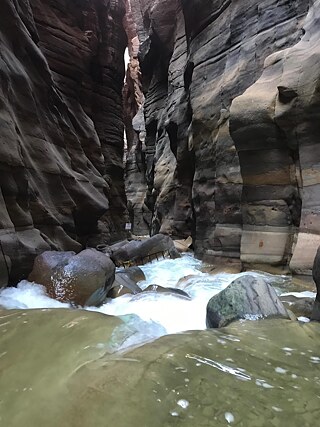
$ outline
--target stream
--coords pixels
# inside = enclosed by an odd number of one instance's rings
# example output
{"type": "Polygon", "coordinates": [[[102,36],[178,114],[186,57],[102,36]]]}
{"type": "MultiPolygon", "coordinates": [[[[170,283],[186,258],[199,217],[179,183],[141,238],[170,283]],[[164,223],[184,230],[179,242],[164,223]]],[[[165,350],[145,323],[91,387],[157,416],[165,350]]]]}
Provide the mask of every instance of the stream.
{"type": "Polygon", "coordinates": [[[226,426],[231,425],[247,427],[272,426],[316,426],[320,416],[320,324],[279,320],[239,321],[219,330],[206,330],[205,323],[206,306],[209,299],[242,274],[260,275],[277,289],[278,294],[293,293],[297,296],[315,296],[314,289],[297,287],[288,277],[255,272],[235,274],[207,274],[202,262],[186,254],[181,259],[156,261],[142,267],[147,279],[138,285],[143,289],[152,283],[167,287],[178,287],[188,293],[191,299],[171,294],[149,292],[136,295],[125,295],[109,302],[99,308],[89,307],[84,310],[70,309],[68,305],[48,298],[42,286],[23,281],[15,288],[8,288],[0,292],[0,348],[0,426],[9,427],[61,426],[72,427],[102,427],[226,426]]]}

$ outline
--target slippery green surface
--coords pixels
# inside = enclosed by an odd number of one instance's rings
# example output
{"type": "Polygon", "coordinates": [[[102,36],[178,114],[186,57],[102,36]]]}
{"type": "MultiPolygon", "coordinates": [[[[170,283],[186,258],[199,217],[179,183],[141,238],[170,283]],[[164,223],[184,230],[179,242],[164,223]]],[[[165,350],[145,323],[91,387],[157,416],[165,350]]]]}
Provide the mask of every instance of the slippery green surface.
{"type": "Polygon", "coordinates": [[[0,425],[14,427],[56,426],[67,427],[111,427],[220,426],[232,425],[245,427],[274,426],[306,427],[318,425],[320,414],[320,325],[279,320],[249,321],[236,323],[225,329],[189,332],[165,337],[130,351],[119,353],[114,350],[130,335],[130,331],[121,320],[100,314],[74,310],[32,310],[28,311],[2,311],[0,318],[0,425]]]}

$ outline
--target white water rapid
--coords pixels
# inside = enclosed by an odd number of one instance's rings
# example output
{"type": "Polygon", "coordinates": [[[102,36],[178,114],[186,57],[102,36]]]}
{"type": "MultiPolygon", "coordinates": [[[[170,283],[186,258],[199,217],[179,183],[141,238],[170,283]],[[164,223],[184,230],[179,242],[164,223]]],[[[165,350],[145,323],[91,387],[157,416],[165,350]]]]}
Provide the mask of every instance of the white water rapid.
{"type": "MultiPolygon", "coordinates": [[[[191,255],[185,255],[176,260],[166,259],[141,266],[147,279],[138,285],[143,289],[152,284],[175,288],[180,278],[186,278],[178,287],[188,293],[191,298],[190,300],[182,296],[168,293],[161,293],[151,292],[134,295],[125,295],[113,300],[109,300],[99,308],[91,307],[85,307],[90,311],[97,311],[105,314],[119,316],[134,315],[129,321],[139,333],[135,340],[144,342],[168,334],[178,333],[184,331],[205,329],[206,306],[209,299],[214,295],[226,287],[239,276],[247,274],[263,276],[273,286],[282,288],[289,279],[283,276],[274,276],[267,274],[252,272],[233,274],[222,273],[214,275],[201,272],[202,263],[191,255]]],[[[6,288],[0,292],[0,305],[7,309],[61,308],[66,308],[70,306],[52,299],[47,296],[42,286],[22,280],[16,288],[6,288]]],[[[299,296],[316,296],[310,292],[294,293],[299,296]]]]}

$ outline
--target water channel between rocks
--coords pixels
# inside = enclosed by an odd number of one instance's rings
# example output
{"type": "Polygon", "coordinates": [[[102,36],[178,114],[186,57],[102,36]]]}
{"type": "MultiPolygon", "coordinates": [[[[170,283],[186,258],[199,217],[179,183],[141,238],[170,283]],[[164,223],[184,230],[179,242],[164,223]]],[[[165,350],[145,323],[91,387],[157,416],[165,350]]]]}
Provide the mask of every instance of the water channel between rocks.
{"type": "MultiPolygon", "coordinates": [[[[273,426],[316,426],[320,415],[320,324],[280,320],[240,321],[220,330],[205,330],[206,305],[211,296],[223,289],[239,275],[223,273],[215,275],[204,273],[201,262],[187,255],[177,260],[163,260],[142,266],[147,280],[138,284],[144,289],[151,284],[175,288],[180,278],[186,278],[177,285],[191,296],[191,300],[176,295],[151,293],[123,296],[107,303],[98,309],[75,310],[46,296],[42,287],[25,281],[16,288],[6,289],[0,292],[0,331],[0,426],[24,427],[45,426],[91,426],[136,427],[179,426],[219,426],[234,425],[246,427],[273,426]]],[[[296,289],[287,277],[263,274],[265,280],[276,288],[279,293],[300,291],[297,295],[313,295],[309,289],[296,289]]],[[[262,274],[252,272],[240,274],[262,274]]]]}

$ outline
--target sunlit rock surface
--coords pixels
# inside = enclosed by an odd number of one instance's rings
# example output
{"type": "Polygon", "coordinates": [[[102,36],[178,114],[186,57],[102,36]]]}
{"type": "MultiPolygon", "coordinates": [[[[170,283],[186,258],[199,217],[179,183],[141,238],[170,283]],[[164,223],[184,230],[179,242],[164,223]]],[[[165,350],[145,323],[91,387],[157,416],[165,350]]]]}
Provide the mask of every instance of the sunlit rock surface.
{"type": "Polygon", "coordinates": [[[12,260],[11,281],[16,282],[30,272],[34,257],[43,251],[53,249],[78,251],[90,236],[100,233],[99,239],[119,238],[124,227],[126,206],[123,176],[123,149],[122,90],[124,74],[123,56],[126,43],[126,36],[122,24],[125,8],[124,1],[30,0],[2,0],[1,5],[0,28],[0,80],[0,217],[1,241],[5,252],[12,260]]]}
{"type": "Polygon", "coordinates": [[[224,426],[231,420],[240,425],[251,427],[277,425],[314,426],[319,417],[320,358],[319,349],[319,324],[301,325],[297,322],[280,321],[242,322],[218,331],[208,330],[169,336],[131,351],[117,352],[130,335],[130,327],[117,319],[83,311],[50,310],[46,311],[13,311],[1,312],[0,359],[1,376],[0,380],[1,424],[13,427],[33,427],[37,425],[79,427],[114,425],[119,427],[138,426],[224,426]]]}

